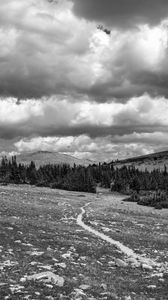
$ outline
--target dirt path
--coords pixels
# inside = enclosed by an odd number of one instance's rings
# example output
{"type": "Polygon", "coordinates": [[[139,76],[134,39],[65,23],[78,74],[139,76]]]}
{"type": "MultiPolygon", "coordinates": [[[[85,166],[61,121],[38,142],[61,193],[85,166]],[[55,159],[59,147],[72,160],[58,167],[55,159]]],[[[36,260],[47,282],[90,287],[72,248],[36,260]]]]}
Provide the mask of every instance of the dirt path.
{"type": "Polygon", "coordinates": [[[152,260],[148,258],[145,258],[137,254],[130,248],[124,245],[120,242],[115,240],[100,232],[85,224],[82,219],[83,219],[83,216],[86,212],[84,208],[90,204],[89,202],[88,204],[81,208],[81,213],[78,215],[77,220],[77,224],[87,231],[91,233],[105,241],[115,246],[123,252],[127,257],[132,258],[139,264],[146,264],[150,266],[158,266],[158,264],[152,260]]]}

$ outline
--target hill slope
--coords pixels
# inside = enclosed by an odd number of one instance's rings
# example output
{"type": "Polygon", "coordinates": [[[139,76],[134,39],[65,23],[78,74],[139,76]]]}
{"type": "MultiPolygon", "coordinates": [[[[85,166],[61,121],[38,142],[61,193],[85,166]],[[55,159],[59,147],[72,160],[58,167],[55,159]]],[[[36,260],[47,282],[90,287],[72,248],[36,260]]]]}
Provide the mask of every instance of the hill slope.
{"type": "Polygon", "coordinates": [[[122,167],[123,165],[130,166],[134,166],[139,169],[144,171],[146,169],[150,171],[154,169],[159,169],[163,170],[165,165],[166,166],[168,170],[168,151],[164,151],[162,152],[154,153],[146,155],[135,157],[117,161],[113,164],[117,167],[122,167]]]}
{"type": "Polygon", "coordinates": [[[86,166],[93,163],[92,161],[84,159],[79,159],[75,157],[57,152],[39,151],[35,152],[31,152],[18,155],[17,156],[17,162],[19,163],[28,164],[32,161],[34,161],[37,167],[47,164],[68,164],[72,166],[73,166],[75,162],[76,165],[82,165],[86,166]]]}

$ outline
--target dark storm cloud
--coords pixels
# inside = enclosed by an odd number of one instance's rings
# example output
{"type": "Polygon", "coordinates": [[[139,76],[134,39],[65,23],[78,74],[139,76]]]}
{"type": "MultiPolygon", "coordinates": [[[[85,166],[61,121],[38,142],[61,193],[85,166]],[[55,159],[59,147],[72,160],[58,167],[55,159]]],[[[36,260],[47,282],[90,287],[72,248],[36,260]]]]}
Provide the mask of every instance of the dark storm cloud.
{"type": "Polygon", "coordinates": [[[168,17],[168,1],[166,0],[105,0],[73,0],[74,4],[74,10],[75,14],[86,19],[100,23],[103,23],[111,27],[117,27],[125,29],[128,28],[133,27],[138,24],[146,24],[155,25],[164,19],[168,17]]]}
{"type": "Polygon", "coordinates": [[[58,94],[66,95],[68,92],[75,93],[72,87],[68,87],[68,83],[66,86],[65,78],[57,78],[51,74],[47,73],[47,70],[42,70],[38,64],[37,68],[35,67],[30,68],[27,75],[25,75],[23,70],[17,70],[16,68],[14,74],[6,74],[2,72],[3,68],[1,68],[0,79],[0,95],[6,97],[10,96],[17,97],[23,99],[39,98],[43,96],[50,96],[54,94],[58,94]]]}
{"type": "Polygon", "coordinates": [[[137,72],[135,75],[131,74],[131,78],[130,79],[132,82],[132,84],[138,87],[141,87],[141,90],[144,90],[150,94],[154,96],[162,95],[163,96],[168,97],[168,82],[167,80],[168,76],[168,72],[164,71],[160,72],[161,71],[156,72],[148,71],[145,71],[141,72],[137,72]]]}
{"type": "Polygon", "coordinates": [[[151,133],[159,131],[160,132],[168,132],[168,126],[136,125],[129,125],[124,128],[123,126],[110,126],[106,127],[96,126],[81,126],[80,128],[76,127],[77,128],[71,127],[64,127],[59,128],[47,127],[35,128],[31,126],[25,126],[18,128],[10,126],[6,127],[0,126],[0,138],[7,141],[11,140],[16,139],[16,137],[22,138],[26,137],[28,138],[32,136],[49,137],[47,136],[53,137],[57,136],[58,137],[65,137],[70,136],[77,137],[81,135],[86,135],[92,138],[102,138],[106,136],[111,136],[114,143],[113,137],[118,135],[118,143],[122,143],[122,136],[126,135],[130,135],[136,132],[140,134],[143,133],[151,133]]]}

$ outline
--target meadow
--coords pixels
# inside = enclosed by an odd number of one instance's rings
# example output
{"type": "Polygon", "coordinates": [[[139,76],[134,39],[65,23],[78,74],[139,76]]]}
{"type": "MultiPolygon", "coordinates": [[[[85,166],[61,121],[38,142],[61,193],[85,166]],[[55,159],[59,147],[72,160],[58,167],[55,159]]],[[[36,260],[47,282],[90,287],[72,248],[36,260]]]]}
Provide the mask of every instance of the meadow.
{"type": "Polygon", "coordinates": [[[101,189],[95,194],[57,190],[24,185],[9,185],[0,187],[0,299],[26,299],[30,300],[37,299],[43,300],[64,299],[80,300],[119,299],[124,300],[167,299],[168,291],[168,209],[156,210],[151,207],[139,206],[135,203],[123,202],[124,197],[116,193],[111,193],[106,190],[101,189]],[[77,217],[85,205],[84,222],[93,228],[122,243],[144,258],[144,263],[137,265],[118,248],[86,231],[77,224],[77,217]],[[64,281],[60,285],[51,278],[50,274],[54,274],[64,281]],[[145,258],[151,259],[155,264],[149,266],[145,265],[145,258]],[[46,273],[46,277],[39,277],[36,275],[46,273]]]}

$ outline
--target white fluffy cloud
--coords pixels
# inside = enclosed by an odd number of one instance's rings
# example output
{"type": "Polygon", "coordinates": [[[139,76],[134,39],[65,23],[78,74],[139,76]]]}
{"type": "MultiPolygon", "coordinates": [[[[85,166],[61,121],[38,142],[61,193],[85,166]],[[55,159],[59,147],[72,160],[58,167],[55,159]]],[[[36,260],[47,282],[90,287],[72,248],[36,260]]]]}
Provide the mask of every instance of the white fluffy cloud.
{"type": "Polygon", "coordinates": [[[92,138],[88,136],[83,135],[76,137],[71,136],[65,137],[38,137],[27,139],[22,139],[14,144],[18,152],[36,151],[40,150],[47,151],[51,151],[62,152],[68,154],[73,155],[79,158],[86,158],[99,161],[106,160],[106,161],[118,158],[124,158],[128,156],[131,156],[147,154],[154,151],[158,149],[158,143],[164,145],[164,150],[168,145],[168,133],[155,132],[151,134],[145,133],[138,134],[134,133],[129,135],[119,136],[117,135],[113,137],[109,136],[101,138],[100,137],[92,138]]]}
{"type": "Polygon", "coordinates": [[[163,97],[152,98],[147,94],[142,95],[144,96],[131,98],[128,102],[122,103],[111,101],[105,103],[89,102],[87,99],[80,102],[72,102],[67,99],[60,99],[55,97],[39,99],[40,100],[19,101],[14,98],[10,98],[0,101],[0,120],[1,134],[4,126],[11,126],[17,131],[18,126],[23,126],[23,130],[30,128],[29,135],[38,132],[40,129],[45,136],[45,129],[50,127],[51,133],[55,130],[68,128],[86,128],[87,132],[86,132],[89,136],[89,128],[95,127],[100,128],[105,128],[115,126],[119,126],[123,127],[123,133],[125,128],[130,125],[135,126],[168,126],[168,100],[163,97]]]}
{"type": "Polygon", "coordinates": [[[22,101],[18,104],[16,99],[10,99],[0,102],[0,127],[1,139],[5,136],[10,138],[12,131],[12,136],[15,140],[13,150],[20,152],[27,151],[46,150],[63,152],[80,157],[86,157],[99,160],[106,159],[110,159],[117,156],[122,157],[141,154],[145,154],[158,149],[165,149],[168,145],[168,137],[167,133],[168,125],[168,102],[165,97],[152,99],[149,95],[145,94],[144,96],[132,98],[127,102],[122,104],[117,102],[99,103],[86,101],[76,102],[72,102],[67,100],[53,98],[36,100],[22,101]]]}
{"type": "Polygon", "coordinates": [[[112,97],[117,97],[119,102],[126,97],[137,95],[141,95],[145,92],[164,95],[167,91],[167,86],[163,81],[167,75],[168,68],[167,51],[167,26],[165,22],[156,27],[149,27],[149,25],[142,25],[134,31],[129,31],[123,32],[112,28],[111,35],[107,35],[96,28],[97,24],[94,22],[88,22],[75,16],[72,9],[73,5],[71,1],[62,0],[56,2],[52,2],[45,0],[33,1],[35,0],[11,0],[0,2],[0,94],[22,98],[38,98],[46,95],[61,94],[75,96],[73,95],[85,94],[97,101],[104,102],[112,97]],[[145,76],[145,82],[141,79],[145,76]]]}
{"type": "Polygon", "coordinates": [[[18,96],[23,98],[31,96],[34,97],[57,93],[64,93],[76,87],[76,79],[82,88],[88,80],[82,76],[80,81],[78,75],[82,74],[84,67],[88,73],[89,69],[83,59],[83,55],[89,51],[89,39],[95,26],[84,21],[80,21],[72,14],[71,9],[72,4],[66,1],[60,1],[60,3],[52,4],[45,0],[34,1],[30,0],[23,1],[15,0],[10,0],[0,4],[0,31],[1,41],[0,56],[2,59],[0,63],[1,70],[0,75],[1,82],[0,87],[1,94],[8,94],[18,96]]]}
{"type": "MultiPolygon", "coordinates": [[[[125,9],[125,18],[121,20],[123,0],[117,2],[106,0],[107,6],[103,5],[103,11],[99,9],[102,5],[99,0],[79,1],[60,0],[56,1],[38,0],[7,0],[0,2],[0,130],[1,145],[0,151],[7,148],[18,151],[45,149],[74,153],[78,156],[88,156],[105,159],[112,155],[141,154],[157,149],[156,141],[166,147],[166,134],[168,127],[168,88],[167,84],[168,68],[168,55],[167,48],[168,40],[166,14],[159,3],[154,1],[153,7],[147,7],[145,0],[137,6],[132,0],[128,0],[125,9]],[[99,20],[112,26],[110,35],[96,28],[99,20]],[[117,9],[119,18],[109,22],[110,8],[117,9]],[[86,11],[93,4],[95,16],[86,11]],[[131,15],[135,17],[130,25],[129,19],[131,15]],[[10,139],[15,146],[8,147],[10,139]],[[137,25],[136,29],[132,24],[137,25]],[[132,7],[131,12],[128,7],[132,7]]],[[[164,2],[164,8],[168,5],[164,2]]]]}

